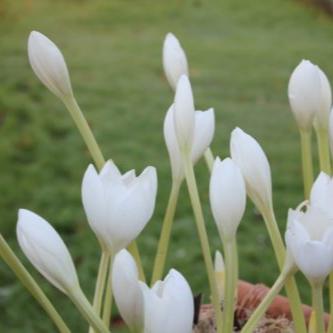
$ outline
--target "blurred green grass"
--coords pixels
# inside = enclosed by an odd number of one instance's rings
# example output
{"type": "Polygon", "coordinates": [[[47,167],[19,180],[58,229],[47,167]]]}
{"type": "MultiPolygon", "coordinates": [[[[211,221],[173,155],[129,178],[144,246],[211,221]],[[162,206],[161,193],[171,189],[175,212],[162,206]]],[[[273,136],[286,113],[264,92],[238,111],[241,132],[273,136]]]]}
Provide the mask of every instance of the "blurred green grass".
{"type": "MultiPolygon", "coordinates": [[[[171,31],[179,37],[188,55],[197,109],[214,107],[216,111],[216,136],[212,147],[215,154],[225,157],[229,154],[228,143],[230,132],[235,126],[239,126],[259,140],[269,157],[272,168],[275,207],[281,230],[285,229],[286,210],[302,201],[302,187],[298,135],[287,104],[286,89],[290,72],[302,58],[307,58],[320,65],[330,78],[333,74],[332,51],[333,24],[331,18],[320,11],[290,0],[245,1],[235,0],[150,1],[116,0],[77,1],[25,0],[16,1],[2,0],[0,4],[0,189],[1,231],[46,291],[75,333],[85,330],[86,326],[67,299],[39,277],[23,257],[15,241],[16,210],[21,207],[31,209],[49,220],[63,236],[75,260],[84,292],[91,297],[93,292],[99,256],[97,243],[87,226],[80,199],[81,178],[90,160],[89,155],[62,104],[43,87],[35,77],[27,61],[26,42],[30,30],[39,30],[54,40],[62,50],[68,63],[76,96],[86,115],[106,156],[111,158],[124,170],[135,168],[139,170],[150,164],[157,167],[159,178],[158,201],[154,217],[138,240],[148,277],[150,272],[170,185],[170,173],[167,154],[162,137],[162,127],[164,115],[173,97],[164,77],[161,64],[161,48],[165,34],[171,31]]],[[[0,261],[0,332],[54,332],[50,322],[4,264],[0,261]]],[[[194,293],[208,292],[200,248],[186,191],[182,189],[167,266],[174,267],[182,272],[190,282],[194,293]]],[[[262,221],[249,202],[246,215],[239,231],[240,278],[270,285],[274,281],[277,271],[270,243],[262,221]]],[[[208,173],[202,161],[196,169],[206,216],[212,251],[221,246],[209,209],[208,200],[208,173]]],[[[308,302],[307,286],[302,279],[302,294],[308,302]]]]}

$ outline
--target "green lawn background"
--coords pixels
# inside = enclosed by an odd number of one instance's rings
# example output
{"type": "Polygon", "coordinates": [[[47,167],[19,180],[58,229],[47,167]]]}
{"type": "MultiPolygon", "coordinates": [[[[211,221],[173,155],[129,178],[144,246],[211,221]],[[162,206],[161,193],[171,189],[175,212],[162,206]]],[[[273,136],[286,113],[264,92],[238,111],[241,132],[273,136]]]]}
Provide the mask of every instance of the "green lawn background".
{"type": "MultiPolygon", "coordinates": [[[[229,153],[228,143],[231,130],[237,125],[257,138],[268,155],[272,168],[275,207],[281,230],[285,231],[286,210],[302,201],[302,184],[297,130],[289,110],[286,93],[289,74],[303,57],[317,63],[331,79],[333,75],[333,24],[331,18],[320,11],[291,0],[243,1],[238,0],[148,1],[121,0],[71,1],[32,0],[18,1],[0,0],[0,189],[0,230],[53,301],[74,332],[86,331],[86,325],[68,300],[40,278],[18,249],[15,237],[17,209],[21,207],[31,209],[49,220],[63,236],[74,258],[84,291],[92,298],[99,256],[97,242],[88,228],[81,204],[80,189],[82,175],[91,160],[87,151],[62,104],[41,85],[29,67],[26,52],[26,42],[30,30],[39,30],[56,42],[66,57],[76,95],[106,156],[113,159],[123,171],[134,168],[140,171],[147,165],[157,166],[159,181],[158,200],[154,216],[138,241],[146,270],[149,277],[170,186],[170,168],[162,134],[163,117],[174,97],[164,77],[161,64],[161,49],[165,34],[171,30],[180,39],[187,53],[197,109],[216,108],[216,134],[212,147],[215,154],[225,158],[229,153]]],[[[167,266],[180,270],[190,282],[194,293],[209,293],[198,240],[187,193],[182,189],[167,266]]],[[[0,261],[0,332],[55,332],[48,319],[4,264],[0,261]]],[[[269,240],[262,221],[249,202],[246,215],[239,230],[240,278],[271,285],[278,273],[269,240]]],[[[208,198],[208,171],[201,161],[196,169],[213,252],[221,246],[209,209],[208,198]]],[[[309,301],[306,284],[302,279],[301,291],[305,301],[309,301]]]]}

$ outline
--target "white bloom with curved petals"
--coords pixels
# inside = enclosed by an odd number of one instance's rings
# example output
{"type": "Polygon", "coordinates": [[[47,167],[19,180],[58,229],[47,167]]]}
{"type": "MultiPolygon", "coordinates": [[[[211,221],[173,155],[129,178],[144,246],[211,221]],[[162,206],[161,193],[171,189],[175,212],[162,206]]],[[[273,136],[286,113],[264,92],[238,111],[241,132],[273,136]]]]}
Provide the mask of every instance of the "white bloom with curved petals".
{"type": "Polygon", "coordinates": [[[233,160],[229,158],[225,158],[222,162],[218,156],[214,163],[210,181],[210,189],[209,193],[210,199],[210,203],[214,218],[216,223],[222,240],[227,240],[235,237],[237,229],[245,211],[246,201],[246,189],[244,180],[241,172],[239,168],[233,160]]]}
{"type": "Polygon", "coordinates": [[[90,226],[103,246],[114,254],[126,247],[138,236],[152,216],[155,204],[157,188],[157,177],[155,167],[147,167],[137,178],[133,170],[122,175],[112,161],[107,161],[99,175],[93,165],[89,165],[85,173],[82,184],[82,198],[83,204],[90,226]]]}
{"type": "Polygon", "coordinates": [[[36,75],[45,86],[53,93],[62,100],[67,97],[69,97],[73,94],[68,70],[62,53],[54,43],[44,35],[36,31],[32,31],[29,36],[28,43],[28,55],[31,66],[36,75]]]}
{"type": "Polygon", "coordinates": [[[285,237],[288,251],[290,251],[297,266],[303,273],[309,281],[314,283],[323,282],[327,276],[333,269],[333,227],[327,229],[320,239],[313,239],[305,226],[296,220],[294,220],[288,224],[288,228],[285,237]]]}
{"type": "Polygon", "coordinates": [[[157,281],[151,290],[142,281],[140,284],[144,299],[144,328],[143,333],[191,333],[194,313],[194,309],[193,296],[190,288],[186,280],[180,273],[173,269],[172,269],[163,281],[157,281]]]}
{"type": "Polygon", "coordinates": [[[20,209],[18,215],[17,230],[16,228],[18,242],[22,250],[33,265],[48,281],[61,291],[66,294],[79,286],[79,283],[73,261],[67,248],[60,236],[48,222],[36,214],[28,210],[20,209]]]}
{"type": "Polygon", "coordinates": [[[237,128],[232,131],[230,143],[230,150],[232,159],[239,167],[245,180],[247,193],[261,213],[262,212],[268,209],[272,209],[273,205],[272,198],[272,187],[270,166],[265,153],[257,141],[239,128],[237,128]]]}
{"type": "MultiPolygon", "coordinates": [[[[193,142],[191,153],[193,165],[199,160],[211,143],[213,139],[215,127],[215,119],[214,110],[211,108],[205,111],[194,111],[195,120],[193,142]]],[[[167,112],[164,121],[164,137],[168,151],[171,165],[173,180],[181,181],[184,177],[184,173],[182,159],[176,135],[173,117],[174,117],[174,105],[172,105],[167,112]]]]}
{"type": "Polygon", "coordinates": [[[131,255],[127,250],[123,249],[116,256],[113,263],[112,274],[112,288],[116,304],[123,319],[132,332],[141,332],[143,325],[143,299],[139,283],[139,273],[135,261],[131,255]]]}
{"type": "Polygon", "coordinates": [[[165,38],[163,46],[163,66],[165,74],[169,83],[173,90],[176,90],[177,84],[180,76],[184,74],[188,76],[188,65],[185,52],[184,51],[178,40],[172,33],[168,33],[165,38]]]}

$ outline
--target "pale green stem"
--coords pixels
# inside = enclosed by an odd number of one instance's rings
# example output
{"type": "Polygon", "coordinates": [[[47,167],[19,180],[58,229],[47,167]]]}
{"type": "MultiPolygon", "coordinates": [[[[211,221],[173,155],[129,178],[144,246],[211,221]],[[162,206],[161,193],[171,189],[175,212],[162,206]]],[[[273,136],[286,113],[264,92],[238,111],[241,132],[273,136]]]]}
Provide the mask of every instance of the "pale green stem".
{"type": "Polygon", "coordinates": [[[329,140],[328,129],[316,129],[316,133],[318,148],[319,155],[320,169],[322,171],[329,175],[331,174],[330,150],[329,145],[329,140]]]}
{"type": "Polygon", "coordinates": [[[329,333],[333,333],[333,274],[332,272],[329,276],[329,292],[330,310],[330,317],[329,324],[327,332],[329,333]]]}
{"type": "MultiPolygon", "coordinates": [[[[329,138],[328,129],[316,129],[316,134],[319,156],[320,170],[324,172],[329,175],[331,175],[330,151],[329,144],[329,138]]],[[[328,332],[333,332],[333,272],[329,276],[329,294],[330,312],[330,316],[329,327],[328,332]]]]}
{"type": "Polygon", "coordinates": [[[221,307],[218,294],[218,290],[214,272],[213,262],[211,257],[209,243],[205,225],[205,223],[198,191],[196,182],[192,163],[190,159],[189,154],[183,154],[183,160],[184,166],[187,185],[194,214],[204,259],[208,276],[209,283],[212,296],[212,301],[214,308],[217,327],[217,332],[222,333],[222,316],[221,307]]]}
{"type": "MultiPolygon", "coordinates": [[[[95,164],[100,171],[105,163],[105,159],[98,144],[97,143],[95,138],[74,96],[70,96],[63,100],[63,101],[70,114],[80,133],[90,153],[95,164]]],[[[142,275],[143,269],[142,264],[136,243],[133,241],[129,247],[129,250],[135,259],[138,268],[142,275]]]]}
{"type": "MultiPolygon", "coordinates": [[[[102,253],[100,261],[97,280],[95,288],[95,291],[93,303],[93,308],[98,315],[99,315],[100,317],[103,298],[103,294],[109,266],[110,259],[110,255],[107,251],[103,250],[102,249],[102,253]]],[[[91,326],[89,329],[89,333],[93,333],[95,331],[94,330],[91,326]]]]}
{"type": "Polygon", "coordinates": [[[283,270],[269,291],[265,296],[259,305],[251,315],[245,326],[242,328],[241,333],[250,333],[254,332],[254,331],[257,326],[259,321],[264,315],[270,305],[283,287],[288,276],[283,270]]]}
{"type": "Polygon", "coordinates": [[[153,285],[156,281],[161,280],[164,270],[166,258],[168,250],[169,242],[176,209],[179,192],[181,181],[173,181],[165,214],[159,241],[157,251],[155,256],[154,267],[153,269],[151,285],[153,285]]]}
{"type": "Polygon", "coordinates": [[[211,173],[213,167],[214,161],[214,156],[210,147],[208,147],[205,152],[204,155],[205,160],[208,168],[211,173]]]}
{"type": "Polygon", "coordinates": [[[324,317],[323,296],[323,284],[321,283],[318,284],[314,283],[315,284],[311,284],[312,292],[312,300],[313,310],[315,314],[316,333],[325,333],[324,317]]]}
{"type": "Polygon", "coordinates": [[[69,291],[68,294],[69,297],[80,312],[82,315],[87,321],[94,329],[96,332],[101,333],[110,333],[109,329],[107,327],[103,322],[101,319],[94,310],[93,308],[80,288],[81,287],[78,287],[74,289],[69,291]]]}
{"type": "Polygon", "coordinates": [[[104,322],[107,327],[110,327],[111,314],[112,308],[112,297],[113,299],[112,290],[112,271],[113,259],[114,259],[113,255],[111,255],[110,264],[109,276],[108,277],[105,295],[104,302],[103,313],[103,317],[102,317],[104,322]]]}
{"type": "Polygon", "coordinates": [[[136,241],[132,241],[128,247],[127,247],[129,252],[130,252],[134,259],[136,263],[139,273],[139,279],[144,282],[146,281],[146,279],[139,251],[136,241]]]}
{"type": "Polygon", "coordinates": [[[233,331],[234,316],[235,302],[235,292],[237,287],[238,277],[238,260],[236,240],[234,237],[232,240],[223,240],[224,247],[225,265],[225,274],[226,272],[224,290],[225,292],[224,297],[223,320],[223,333],[232,333],[233,331]]]}
{"type": "Polygon", "coordinates": [[[41,306],[45,311],[54,323],[60,333],[69,333],[71,332],[59,314],[45,294],[30,274],[26,269],[18,258],[11,249],[1,234],[0,235],[0,255],[5,262],[15,274],[17,277],[41,306]]]}
{"type": "MultiPolygon", "coordinates": [[[[285,286],[290,305],[296,332],[306,332],[306,326],[305,321],[304,314],[302,310],[302,305],[299,294],[298,290],[297,285],[293,276],[290,276],[286,281],[285,286]]],[[[262,213],[265,221],[266,227],[269,233],[275,254],[280,270],[283,271],[283,267],[286,253],[283,242],[275,217],[274,213],[272,209],[262,213]]]]}
{"type": "Polygon", "coordinates": [[[302,163],[303,177],[304,191],[305,199],[308,199],[311,189],[313,182],[313,165],[312,158],[311,135],[311,130],[300,130],[301,148],[302,163]]]}

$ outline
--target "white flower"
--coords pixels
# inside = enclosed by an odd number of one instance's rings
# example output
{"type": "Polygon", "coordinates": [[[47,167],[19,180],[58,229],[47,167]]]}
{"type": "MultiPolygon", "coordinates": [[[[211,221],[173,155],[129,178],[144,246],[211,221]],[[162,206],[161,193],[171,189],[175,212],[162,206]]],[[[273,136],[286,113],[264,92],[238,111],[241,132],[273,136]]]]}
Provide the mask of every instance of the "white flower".
{"type": "MultiPolygon", "coordinates": [[[[193,165],[199,160],[211,143],[214,135],[215,123],[214,109],[209,109],[205,111],[195,111],[194,115],[195,119],[193,141],[191,154],[193,165]]],[[[174,105],[172,105],[167,112],[164,121],[164,137],[168,151],[171,164],[172,174],[174,180],[179,181],[183,180],[184,174],[183,165],[180,151],[177,140],[174,122],[174,105]]]]}
{"type": "Polygon", "coordinates": [[[22,250],[27,257],[34,266],[47,280],[64,293],[68,293],[78,287],[79,283],[75,268],[70,254],[66,246],[61,238],[51,225],[41,217],[34,213],[28,210],[20,209],[18,215],[17,230],[17,239],[22,250]]]}
{"type": "Polygon", "coordinates": [[[112,270],[112,288],[116,304],[123,319],[132,332],[141,332],[143,325],[143,299],[139,283],[139,276],[137,267],[134,259],[127,250],[123,249],[115,257],[112,270]]]}
{"type": "Polygon", "coordinates": [[[193,296],[190,288],[186,280],[180,273],[173,269],[172,269],[163,281],[157,281],[151,290],[143,283],[140,284],[144,299],[144,328],[143,333],[191,333],[194,313],[194,309],[193,296]]]}
{"type": "MultiPolygon", "coordinates": [[[[296,219],[289,222],[287,231],[285,237],[288,251],[290,252],[298,268],[299,268],[311,283],[320,283],[324,281],[327,276],[333,269],[333,228],[326,229],[326,231],[322,234],[320,238],[314,238],[313,236],[306,227],[296,219]]],[[[316,219],[311,222],[316,224],[316,219]]],[[[315,214],[312,218],[316,218],[315,214]]]]}
{"type": "Polygon", "coordinates": [[[239,167],[245,180],[247,193],[261,213],[266,210],[272,209],[273,205],[272,200],[272,187],[270,166],[266,156],[263,150],[257,141],[252,137],[237,127],[231,134],[230,146],[231,156],[233,160],[239,167]]]}
{"type": "Polygon", "coordinates": [[[49,90],[62,100],[73,95],[69,74],[63,55],[58,48],[52,41],[42,34],[36,31],[32,31],[29,36],[28,43],[28,55],[31,66],[36,75],[49,90]]]}
{"type": "Polygon", "coordinates": [[[330,113],[329,120],[329,139],[331,154],[332,157],[333,155],[333,115],[332,108],[330,113]]]}
{"type": "Polygon", "coordinates": [[[188,76],[188,65],[185,53],[178,40],[172,33],[168,33],[165,38],[163,48],[163,65],[166,77],[169,83],[173,90],[176,90],[177,84],[180,76],[184,74],[188,76]]]}
{"type": "Polygon", "coordinates": [[[194,115],[195,111],[192,90],[190,82],[186,75],[182,75],[179,80],[177,86],[175,97],[174,108],[174,122],[177,140],[179,147],[182,152],[190,153],[192,148],[194,131],[195,121],[195,117],[194,115]]]}
{"type": "Polygon", "coordinates": [[[326,76],[319,67],[306,60],[302,60],[293,72],[289,80],[288,91],[289,102],[299,128],[303,130],[310,130],[315,117],[316,119],[316,126],[327,128],[328,117],[332,102],[331,91],[330,85],[326,76]]]}
{"type": "Polygon", "coordinates": [[[108,161],[104,166],[99,175],[94,166],[90,165],[85,173],[82,184],[82,198],[83,204],[90,226],[105,249],[112,251],[113,255],[130,244],[139,234],[143,229],[151,217],[154,209],[157,189],[157,177],[155,168],[148,167],[136,178],[134,169],[122,175],[113,162],[108,161]]]}
{"type": "Polygon", "coordinates": [[[222,240],[234,239],[237,229],[245,211],[246,201],[246,190],[243,177],[239,168],[233,160],[229,158],[227,158],[222,161],[217,157],[214,163],[210,181],[210,189],[209,193],[210,197],[210,203],[214,218],[216,223],[222,240]]]}

